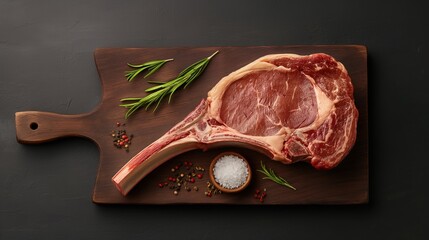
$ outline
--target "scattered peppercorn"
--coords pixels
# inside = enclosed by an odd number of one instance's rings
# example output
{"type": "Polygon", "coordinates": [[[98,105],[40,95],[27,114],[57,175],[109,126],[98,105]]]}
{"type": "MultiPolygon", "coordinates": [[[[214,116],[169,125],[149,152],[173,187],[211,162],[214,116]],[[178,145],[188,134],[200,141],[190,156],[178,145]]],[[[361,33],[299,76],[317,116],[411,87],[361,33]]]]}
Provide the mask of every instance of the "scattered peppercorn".
{"type": "Polygon", "coordinates": [[[263,192],[262,192],[258,189],[255,191],[254,198],[258,200],[259,200],[259,202],[263,203],[266,196],[267,196],[266,189],[265,187],[263,190],[263,192]]]}
{"type": "MultiPolygon", "coordinates": [[[[172,190],[174,195],[178,195],[183,187],[187,192],[193,191],[191,190],[197,191],[200,189],[196,186],[188,186],[197,182],[196,179],[203,179],[204,175],[205,174],[201,173],[204,169],[198,166],[192,167],[193,163],[189,161],[185,161],[174,165],[171,169],[171,175],[166,178],[166,180],[158,184],[159,188],[167,187],[172,190]],[[184,167],[186,170],[183,171],[184,167]]],[[[215,194],[214,189],[211,189],[209,195],[215,194]]]]}
{"type": "MultiPolygon", "coordinates": [[[[129,147],[131,144],[131,140],[133,137],[132,133],[130,136],[127,135],[126,130],[122,129],[118,130],[113,130],[111,133],[111,135],[113,139],[113,145],[119,149],[124,149],[128,152],[129,151],[129,147]]],[[[124,124],[122,124],[119,122],[117,122],[116,125],[117,127],[124,126],[125,126],[125,122],[124,124]]]]}
{"type": "Polygon", "coordinates": [[[212,197],[214,195],[223,193],[220,191],[222,190],[217,189],[211,182],[207,182],[207,190],[205,191],[205,195],[208,197],[212,197]]]}

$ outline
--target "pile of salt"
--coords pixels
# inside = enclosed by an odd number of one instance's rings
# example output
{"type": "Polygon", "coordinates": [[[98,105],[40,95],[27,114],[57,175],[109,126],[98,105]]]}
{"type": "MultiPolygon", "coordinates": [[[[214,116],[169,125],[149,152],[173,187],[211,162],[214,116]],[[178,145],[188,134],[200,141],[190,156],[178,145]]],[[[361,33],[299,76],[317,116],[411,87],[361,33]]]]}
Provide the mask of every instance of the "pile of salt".
{"type": "Polygon", "coordinates": [[[239,187],[245,184],[247,178],[249,173],[248,170],[247,163],[242,159],[237,156],[233,155],[225,155],[218,159],[213,169],[213,172],[215,180],[218,183],[223,187],[229,189],[234,189],[239,187]]]}

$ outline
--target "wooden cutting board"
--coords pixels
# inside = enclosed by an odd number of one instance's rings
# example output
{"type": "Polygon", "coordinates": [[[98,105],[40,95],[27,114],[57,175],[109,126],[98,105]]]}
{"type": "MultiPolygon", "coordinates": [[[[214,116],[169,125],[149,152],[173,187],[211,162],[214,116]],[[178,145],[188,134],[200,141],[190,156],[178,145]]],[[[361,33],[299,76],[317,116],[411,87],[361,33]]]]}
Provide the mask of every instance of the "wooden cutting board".
{"type": "Polygon", "coordinates": [[[94,54],[103,89],[102,99],[98,107],[91,112],[77,115],[69,115],[32,111],[16,113],[16,132],[18,141],[27,144],[36,144],[64,137],[85,137],[94,141],[100,149],[100,163],[93,194],[93,202],[108,204],[262,204],[252,196],[257,189],[266,189],[267,195],[263,204],[359,204],[368,202],[368,127],[367,104],[367,47],[355,45],[332,45],[330,46],[268,46],[246,47],[154,48],[113,48],[97,49],[94,54]],[[120,194],[111,181],[111,177],[133,156],[162,135],[194,109],[201,100],[206,97],[207,93],[222,77],[264,55],[279,53],[310,54],[320,52],[329,54],[345,65],[351,77],[355,90],[355,102],[359,111],[358,132],[355,146],[347,157],[337,168],[329,171],[319,171],[304,163],[285,165],[271,160],[259,153],[241,148],[228,148],[214,149],[206,151],[196,150],[182,154],[166,162],[146,177],[125,197],[120,194]],[[211,159],[223,151],[236,151],[248,159],[252,168],[253,178],[248,188],[239,193],[231,194],[224,193],[207,197],[205,193],[209,179],[207,171],[192,186],[197,186],[200,190],[187,192],[183,188],[177,196],[167,187],[161,188],[157,185],[180,171],[185,171],[184,166],[174,173],[170,169],[185,161],[191,161],[193,165],[208,169],[211,159]],[[221,51],[212,60],[205,72],[184,90],[180,90],[175,93],[170,104],[164,101],[156,112],[140,110],[128,120],[123,119],[126,109],[119,107],[119,99],[127,97],[139,97],[145,95],[144,90],[150,86],[142,76],[130,83],[124,78],[124,71],[130,70],[126,63],[139,64],[150,60],[174,58],[148,79],[152,80],[165,81],[174,77],[184,68],[197,61],[212,54],[217,50],[221,51]],[[260,166],[261,161],[267,166],[289,181],[297,190],[293,190],[262,179],[263,175],[256,171],[260,166]],[[113,146],[112,131],[123,129],[134,136],[128,152],[113,146]],[[126,124],[117,127],[117,122],[126,124]]]}

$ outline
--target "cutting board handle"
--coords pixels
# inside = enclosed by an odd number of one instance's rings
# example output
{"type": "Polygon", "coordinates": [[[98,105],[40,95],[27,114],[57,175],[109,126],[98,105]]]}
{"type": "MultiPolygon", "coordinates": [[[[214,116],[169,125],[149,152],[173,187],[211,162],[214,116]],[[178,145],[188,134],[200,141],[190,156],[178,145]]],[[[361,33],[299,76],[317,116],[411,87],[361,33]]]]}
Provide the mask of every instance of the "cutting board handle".
{"type": "Polygon", "coordinates": [[[41,143],[54,140],[60,138],[74,136],[85,137],[92,138],[87,134],[90,134],[90,125],[88,121],[88,114],[72,115],[65,115],[53,113],[34,111],[28,111],[24,112],[19,112],[15,113],[16,133],[17,139],[19,143],[34,144],[41,143]]]}

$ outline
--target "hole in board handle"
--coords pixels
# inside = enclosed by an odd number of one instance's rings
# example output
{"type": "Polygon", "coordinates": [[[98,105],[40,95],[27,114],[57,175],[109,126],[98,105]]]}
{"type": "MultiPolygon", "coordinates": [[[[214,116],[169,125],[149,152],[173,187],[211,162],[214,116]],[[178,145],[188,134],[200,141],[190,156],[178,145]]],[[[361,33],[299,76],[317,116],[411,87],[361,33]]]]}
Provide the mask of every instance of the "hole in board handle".
{"type": "Polygon", "coordinates": [[[30,127],[33,131],[34,130],[38,129],[38,123],[34,122],[30,123],[30,127]]]}

